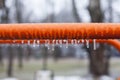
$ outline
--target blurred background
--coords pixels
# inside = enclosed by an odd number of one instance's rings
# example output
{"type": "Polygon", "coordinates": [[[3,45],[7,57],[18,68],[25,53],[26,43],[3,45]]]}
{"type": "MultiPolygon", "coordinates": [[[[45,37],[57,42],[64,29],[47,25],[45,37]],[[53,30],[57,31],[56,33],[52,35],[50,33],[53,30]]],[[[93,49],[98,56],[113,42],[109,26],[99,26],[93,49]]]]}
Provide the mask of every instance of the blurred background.
{"type": "MultiPolygon", "coordinates": [[[[43,44],[37,45],[39,44],[31,44],[23,45],[15,44],[0,44],[0,79],[7,77],[15,77],[19,79],[20,80],[34,80],[37,71],[42,70],[44,71],[49,70],[53,72],[54,76],[70,77],[73,76],[73,77],[78,76],[82,78],[80,79],[75,79],[71,78],[71,80],[119,80],[120,74],[120,52],[112,46],[111,46],[107,44],[100,44],[98,43],[96,44],[97,48],[96,50],[93,50],[93,44],[90,44],[90,48],[88,50],[85,45],[81,44],[69,44],[66,48],[66,45],[61,45],[55,44],[49,45],[43,44]]],[[[120,11],[119,7],[120,3],[120,0],[0,0],[0,23],[32,23],[86,23],[90,22],[101,23],[101,22],[106,23],[119,23],[120,21],[120,11]]],[[[58,80],[63,80],[62,78],[58,80]]]]}

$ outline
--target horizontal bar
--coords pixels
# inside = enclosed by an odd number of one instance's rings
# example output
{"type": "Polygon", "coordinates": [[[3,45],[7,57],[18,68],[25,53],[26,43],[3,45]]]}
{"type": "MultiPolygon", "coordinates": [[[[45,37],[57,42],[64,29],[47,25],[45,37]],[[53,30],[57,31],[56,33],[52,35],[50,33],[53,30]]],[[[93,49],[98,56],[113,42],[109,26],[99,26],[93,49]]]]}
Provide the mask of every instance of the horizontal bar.
{"type": "Polygon", "coordinates": [[[24,39],[28,39],[26,40],[31,39],[119,39],[120,37],[120,24],[116,23],[45,23],[41,24],[0,24],[0,39],[8,40],[21,39],[21,40],[24,39]]]}

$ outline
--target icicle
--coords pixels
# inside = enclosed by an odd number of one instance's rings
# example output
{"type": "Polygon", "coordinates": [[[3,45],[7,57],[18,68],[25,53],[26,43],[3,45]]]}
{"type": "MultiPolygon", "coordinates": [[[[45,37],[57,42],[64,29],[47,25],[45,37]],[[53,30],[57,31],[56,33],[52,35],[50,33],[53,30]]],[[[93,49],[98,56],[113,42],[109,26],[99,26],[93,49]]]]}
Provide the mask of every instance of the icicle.
{"type": "Polygon", "coordinates": [[[95,51],[96,49],[96,41],[97,40],[93,39],[93,47],[95,51]]]}
{"type": "Polygon", "coordinates": [[[23,39],[21,43],[24,44],[24,40],[23,39]]]}
{"type": "Polygon", "coordinates": [[[47,40],[45,40],[45,46],[47,46],[47,40]]]}
{"type": "Polygon", "coordinates": [[[50,40],[47,40],[47,44],[50,45],[50,40]]]}
{"type": "Polygon", "coordinates": [[[59,40],[59,44],[62,44],[62,40],[59,40]]]}
{"type": "Polygon", "coordinates": [[[66,48],[68,48],[68,40],[66,40],[66,48]]]}
{"type": "Polygon", "coordinates": [[[45,46],[49,45],[48,44],[48,40],[45,40],[45,46]]]}
{"type": "Polygon", "coordinates": [[[35,42],[38,44],[36,44],[38,48],[40,45],[40,40],[38,40],[35,42]]]}
{"type": "Polygon", "coordinates": [[[52,40],[52,44],[54,45],[55,44],[55,40],[52,40]]]}
{"type": "Polygon", "coordinates": [[[52,51],[54,51],[55,41],[56,40],[52,40],[52,51]]]}
{"type": "Polygon", "coordinates": [[[50,44],[49,40],[45,40],[45,45],[47,48],[48,50],[49,48],[49,44],[50,44]]]}
{"type": "Polygon", "coordinates": [[[80,40],[77,41],[78,45],[81,45],[80,40]]]}
{"type": "Polygon", "coordinates": [[[80,44],[80,40],[77,40],[77,43],[80,44]]]}
{"type": "Polygon", "coordinates": [[[82,39],[82,43],[84,44],[84,39],[82,39]]]}
{"type": "Polygon", "coordinates": [[[28,39],[27,44],[30,45],[30,40],[29,41],[28,39]]]}
{"type": "Polygon", "coordinates": [[[40,43],[40,41],[38,39],[37,42],[38,46],[40,43]]]}
{"type": "Polygon", "coordinates": [[[74,43],[75,41],[75,46],[77,46],[77,40],[75,38],[74,43]]]}
{"type": "Polygon", "coordinates": [[[59,44],[61,48],[62,46],[62,40],[59,40],[59,44]]]}
{"type": "Polygon", "coordinates": [[[36,40],[34,40],[33,43],[33,47],[37,46],[36,45],[36,40]]]}
{"type": "Polygon", "coordinates": [[[64,43],[66,43],[66,40],[63,40],[64,43]]]}
{"type": "Polygon", "coordinates": [[[71,44],[73,45],[74,44],[74,40],[71,40],[71,44]]]}
{"type": "Polygon", "coordinates": [[[56,40],[56,45],[58,45],[58,40],[56,40]]]}
{"type": "Polygon", "coordinates": [[[55,44],[55,40],[52,40],[52,44],[55,44]]]}
{"type": "Polygon", "coordinates": [[[88,49],[89,47],[89,40],[86,40],[86,45],[88,49]]]}
{"type": "Polygon", "coordinates": [[[50,40],[47,40],[47,47],[49,51],[50,48],[50,40]]]}

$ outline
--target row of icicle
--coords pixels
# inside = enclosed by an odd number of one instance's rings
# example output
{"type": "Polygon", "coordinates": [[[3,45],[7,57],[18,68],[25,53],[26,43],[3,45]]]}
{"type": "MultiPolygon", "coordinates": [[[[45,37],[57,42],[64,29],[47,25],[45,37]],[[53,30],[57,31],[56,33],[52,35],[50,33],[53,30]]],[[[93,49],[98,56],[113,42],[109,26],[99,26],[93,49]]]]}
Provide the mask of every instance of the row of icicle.
{"type": "MultiPolygon", "coordinates": [[[[56,46],[54,45],[59,45],[61,48],[63,44],[65,44],[67,49],[69,44],[75,45],[82,44],[86,44],[86,47],[89,48],[90,41],[88,39],[84,40],[85,39],[78,40],[74,39],[69,41],[70,40],[52,40],[46,39],[48,40],[44,40],[44,44],[42,41],[41,43],[40,40],[33,40],[33,42],[31,43],[30,39],[29,41],[28,39],[27,41],[27,45],[31,45],[32,44],[34,48],[35,47],[37,46],[35,45],[39,45],[43,44],[47,47],[48,47],[49,50],[49,45],[52,44],[52,47],[56,46]]],[[[96,50],[96,39],[93,39],[93,50],[96,50]]],[[[23,40],[21,40],[21,44],[26,44],[26,42],[23,40]]],[[[13,43],[17,43],[14,39],[13,42],[13,43]]],[[[55,49],[53,49],[53,50],[54,50],[55,49]]]]}

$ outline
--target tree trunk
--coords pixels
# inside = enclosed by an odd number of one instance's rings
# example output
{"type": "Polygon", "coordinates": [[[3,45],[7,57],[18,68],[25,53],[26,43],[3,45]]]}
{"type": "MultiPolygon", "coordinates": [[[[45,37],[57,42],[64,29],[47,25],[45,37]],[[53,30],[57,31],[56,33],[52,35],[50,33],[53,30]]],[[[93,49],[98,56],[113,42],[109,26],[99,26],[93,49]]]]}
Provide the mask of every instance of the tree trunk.
{"type": "Polygon", "coordinates": [[[22,18],[21,9],[21,5],[19,1],[20,0],[16,0],[15,2],[16,10],[16,19],[18,23],[22,23],[22,18]]]}
{"type": "Polygon", "coordinates": [[[42,49],[43,61],[43,70],[47,70],[47,65],[48,53],[48,49],[45,45],[42,49]]]}
{"type": "MultiPolygon", "coordinates": [[[[8,23],[9,22],[9,18],[8,13],[9,15],[9,10],[6,6],[6,4],[5,6],[6,2],[5,4],[6,0],[0,0],[0,8],[2,11],[1,19],[1,23],[8,23]]],[[[12,72],[13,62],[13,52],[10,50],[13,49],[9,46],[8,50],[9,48],[8,58],[9,56],[8,60],[9,58],[8,63],[8,68],[7,73],[8,77],[11,77],[12,76],[12,72]]],[[[2,61],[2,55],[0,51],[0,58],[2,61]]]]}
{"type": "Polygon", "coordinates": [[[13,49],[11,45],[9,46],[8,47],[8,53],[9,51],[8,56],[8,68],[7,73],[8,77],[12,77],[13,75],[13,57],[14,59],[13,55],[14,57],[13,50],[13,49]]]}
{"type": "Polygon", "coordinates": [[[101,7],[100,0],[90,0],[88,8],[91,18],[91,22],[103,22],[103,16],[104,16],[101,10],[101,9],[100,5],[101,7]]]}
{"type": "Polygon", "coordinates": [[[0,0],[0,7],[2,10],[1,23],[8,23],[9,21],[9,17],[8,16],[9,10],[6,6],[5,4],[6,0],[0,0]]]}
{"type": "Polygon", "coordinates": [[[60,46],[56,46],[58,45],[54,46],[53,57],[55,62],[57,62],[61,56],[62,52],[60,46]]]}
{"type": "Polygon", "coordinates": [[[81,21],[79,15],[77,11],[79,11],[77,9],[75,0],[72,0],[72,7],[73,5],[72,9],[73,15],[76,20],[75,22],[80,22],[81,21]]]}
{"type": "Polygon", "coordinates": [[[93,46],[91,43],[89,50],[88,48],[89,56],[89,61],[90,59],[89,68],[90,72],[94,77],[98,77],[104,75],[109,75],[109,61],[110,57],[109,53],[106,53],[105,49],[105,45],[103,44],[99,44],[99,47],[95,50],[93,50],[93,46]]]}
{"type": "MultiPolygon", "coordinates": [[[[91,44],[89,49],[86,50],[88,50],[90,63],[89,68],[91,74],[95,77],[100,77],[102,75],[109,75],[109,57],[110,59],[109,53],[106,53],[105,50],[105,45],[103,44],[99,44],[99,47],[95,50],[93,50],[93,45],[91,44]]],[[[103,22],[103,15],[102,11],[100,7],[100,0],[90,0],[89,4],[89,8],[88,9],[91,17],[91,21],[94,22],[98,22],[96,23],[103,22]]]]}
{"type": "Polygon", "coordinates": [[[17,48],[18,54],[18,65],[19,69],[22,69],[23,67],[23,51],[22,46],[20,46],[17,48]]]}
{"type": "Polygon", "coordinates": [[[30,45],[27,45],[25,52],[26,56],[26,60],[29,61],[32,55],[32,52],[33,50],[30,45]]]}
{"type": "Polygon", "coordinates": [[[113,12],[112,5],[113,1],[111,0],[109,0],[109,21],[110,23],[113,22],[113,12]]]}
{"type": "Polygon", "coordinates": [[[3,66],[3,57],[2,50],[2,46],[0,44],[0,66],[3,66]]]}

